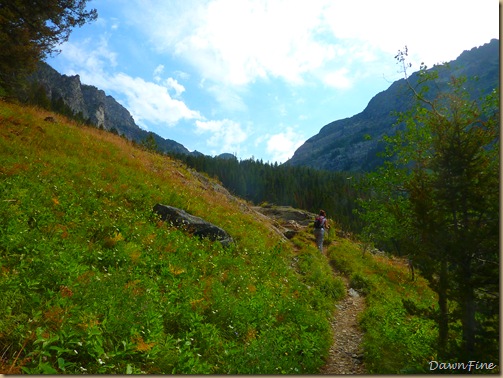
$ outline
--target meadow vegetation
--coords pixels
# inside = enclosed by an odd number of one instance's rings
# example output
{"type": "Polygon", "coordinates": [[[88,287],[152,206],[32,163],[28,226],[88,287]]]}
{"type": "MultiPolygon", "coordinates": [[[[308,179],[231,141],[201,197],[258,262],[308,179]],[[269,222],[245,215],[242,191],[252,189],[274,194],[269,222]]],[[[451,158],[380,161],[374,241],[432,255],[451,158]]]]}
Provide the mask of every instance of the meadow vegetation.
{"type": "Polygon", "coordinates": [[[438,331],[433,317],[436,311],[437,295],[429,288],[426,280],[416,274],[413,280],[405,260],[377,254],[366,253],[360,244],[335,236],[334,245],[328,249],[329,260],[335,271],[348,277],[352,287],[365,297],[366,308],[360,315],[359,322],[364,333],[363,346],[365,366],[369,374],[408,374],[428,373],[428,362],[437,359],[435,349],[438,331]]]}
{"type": "Polygon", "coordinates": [[[338,275],[345,275],[367,302],[359,321],[364,333],[363,350],[366,369],[369,374],[428,373],[428,363],[436,359],[438,297],[419,274],[413,281],[404,260],[366,252],[361,243],[345,237],[336,221],[326,238],[326,257],[317,251],[310,228],[300,232],[290,241],[285,241],[245,201],[231,195],[215,180],[193,170],[178,160],[156,153],[109,132],[86,126],[41,109],[0,102],[0,293],[0,373],[130,374],[316,374],[325,363],[332,342],[331,321],[336,302],[345,295],[345,285],[338,275]],[[226,249],[218,242],[198,239],[159,220],[151,210],[156,203],[179,207],[226,230],[236,242],[226,249]]]}
{"type": "Polygon", "coordinates": [[[200,176],[179,162],[135,146],[123,138],[91,127],[83,126],[39,109],[0,103],[0,244],[1,264],[0,287],[0,348],[2,373],[64,373],[68,374],[135,373],[235,374],[316,373],[323,363],[331,342],[329,321],[335,301],[343,296],[343,286],[311,243],[296,246],[285,242],[265,224],[258,221],[245,202],[227,195],[212,179],[198,180],[200,176]],[[151,211],[156,202],[176,206],[224,228],[237,243],[225,249],[219,243],[195,238],[160,221],[151,211]],[[53,117],[54,122],[44,121],[47,116],[53,117]]]}

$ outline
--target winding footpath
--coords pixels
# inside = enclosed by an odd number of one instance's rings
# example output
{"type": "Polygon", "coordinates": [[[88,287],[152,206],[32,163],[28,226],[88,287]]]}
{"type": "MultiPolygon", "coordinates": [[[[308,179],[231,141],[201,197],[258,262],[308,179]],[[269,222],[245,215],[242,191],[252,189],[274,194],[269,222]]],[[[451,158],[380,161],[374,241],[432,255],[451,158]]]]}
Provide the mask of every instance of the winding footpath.
{"type": "Polygon", "coordinates": [[[344,276],[340,276],[345,282],[347,293],[346,297],[336,305],[337,308],[331,324],[333,331],[333,344],[330,350],[327,361],[320,371],[320,374],[336,375],[349,374],[365,374],[365,367],[362,360],[363,356],[361,348],[361,344],[363,337],[363,332],[359,329],[358,320],[358,315],[364,310],[365,304],[365,299],[357,293],[354,289],[350,288],[348,279],[344,276]]]}
{"type": "MultiPolygon", "coordinates": [[[[333,331],[333,343],[328,355],[326,363],[318,373],[328,375],[357,374],[365,374],[366,370],[363,361],[363,356],[361,345],[363,337],[363,333],[360,329],[358,323],[358,317],[365,307],[365,299],[357,293],[354,289],[350,288],[349,281],[345,276],[341,275],[334,271],[333,274],[338,276],[344,281],[346,288],[346,295],[344,299],[337,303],[334,316],[331,323],[333,331]]],[[[278,230],[276,224],[280,224],[284,229],[296,232],[302,227],[311,227],[312,220],[317,215],[288,207],[254,207],[253,210],[257,216],[268,218],[274,222],[273,230],[284,235],[284,231],[278,230]]],[[[313,236],[313,244],[315,241],[313,236]]]]}

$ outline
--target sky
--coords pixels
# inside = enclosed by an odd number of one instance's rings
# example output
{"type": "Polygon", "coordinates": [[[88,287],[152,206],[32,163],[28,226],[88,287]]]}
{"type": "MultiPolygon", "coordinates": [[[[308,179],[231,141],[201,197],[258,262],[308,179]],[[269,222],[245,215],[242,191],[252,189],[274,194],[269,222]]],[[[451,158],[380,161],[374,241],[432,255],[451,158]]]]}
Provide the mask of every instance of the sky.
{"type": "Polygon", "coordinates": [[[72,31],[68,41],[59,46],[61,52],[47,59],[47,63],[63,75],[79,75],[82,84],[93,85],[111,95],[130,112],[139,127],[182,144],[190,151],[196,150],[210,156],[232,152],[239,160],[251,158],[281,163],[292,157],[296,149],[328,123],[355,115],[364,110],[371,98],[404,76],[395,59],[397,52],[407,46],[413,73],[423,61],[428,67],[455,59],[465,50],[480,46],[499,36],[499,0],[467,1],[463,0],[118,0],[91,0],[87,6],[98,10],[98,19],[72,31]]]}

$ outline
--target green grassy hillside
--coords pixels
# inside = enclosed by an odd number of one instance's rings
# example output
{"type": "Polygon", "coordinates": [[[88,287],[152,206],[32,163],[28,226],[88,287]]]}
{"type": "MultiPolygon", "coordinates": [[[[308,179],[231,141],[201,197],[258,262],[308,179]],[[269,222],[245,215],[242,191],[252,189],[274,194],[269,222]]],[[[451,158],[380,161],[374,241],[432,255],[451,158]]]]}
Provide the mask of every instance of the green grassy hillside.
{"type": "Polygon", "coordinates": [[[366,296],[366,309],[359,318],[364,334],[364,362],[369,373],[427,372],[428,361],[435,359],[435,297],[422,278],[412,281],[403,262],[362,252],[362,246],[332,230],[327,237],[327,257],[317,252],[310,229],[304,229],[290,241],[284,241],[267,220],[240,199],[232,196],[217,182],[168,157],[149,152],[116,135],[74,123],[56,115],[37,109],[0,102],[0,373],[123,374],[127,373],[242,374],[317,374],[327,358],[332,339],[330,323],[336,302],[345,295],[344,283],[331,270],[349,277],[352,286],[366,296]],[[226,230],[237,243],[225,249],[220,243],[197,239],[159,220],[151,210],[156,203],[179,207],[226,230]]]}
{"type": "Polygon", "coordinates": [[[85,127],[44,111],[0,102],[0,338],[0,373],[147,373],[151,374],[172,373],[316,373],[326,357],[331,341],[329,320],[335,301],[343,295],[343,284],[334,278],[325,259],[316,252],[313,242],[295,246],[285,242],[250,210],[246,203],[230,196],[215,182],[189,170],[179,162],[141,149],[122,138],[90,127],[85,127]],[[220,244],[194,238],[160,221],[151,211],[156,202],[175,206],[224,228],[237,243],[226,250],[220,244]]]}
{"type": "Polygon", "coordinates": [[[438,331],[435,317],[438,310],[436,294],[429,288],[426,280],[416,272],[414,280],[404,259],[392,258],[380,254],[362,253],[363,248],[350,240],[336,238],[334,247],[329,249],[329,260],[335,271],[348,277],[352,287],[365,296],[366,307],[359,317],[360,326],[364,333],[363,346],[365,366],[368,374],[412,374],[439,373],[429,371],[429,362],[437,359],[436,346],[438,331]]]}

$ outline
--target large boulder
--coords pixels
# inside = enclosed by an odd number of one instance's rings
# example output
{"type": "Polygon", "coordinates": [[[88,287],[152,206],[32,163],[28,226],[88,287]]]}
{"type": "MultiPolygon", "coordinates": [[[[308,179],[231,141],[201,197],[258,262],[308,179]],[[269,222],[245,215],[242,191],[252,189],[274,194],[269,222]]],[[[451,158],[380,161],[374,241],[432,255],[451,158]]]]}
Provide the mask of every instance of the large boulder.
{"type": "Polygon", "coordinates": [[[174,207],[161,204],[156,204],[152,210],[159,215],[162,220],[168,222],[176,227],[184,230],[195,236],[203,238],[207,238],[213,241],[219,241],[223,246],[227,246],[234,242],[233,240],[227,232],[221,228],[203,219],[192,215],[180,209],[174,207]]]}

